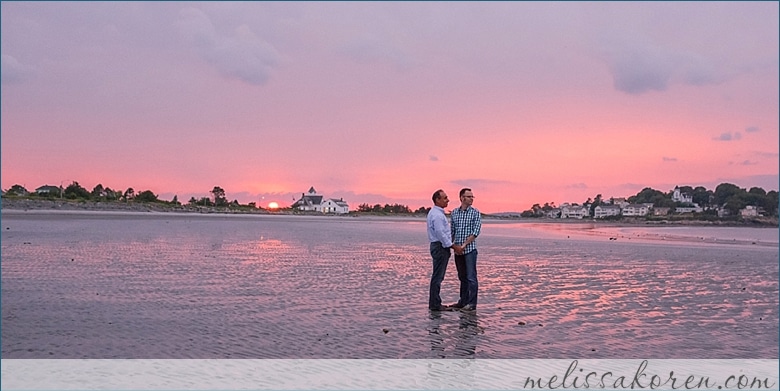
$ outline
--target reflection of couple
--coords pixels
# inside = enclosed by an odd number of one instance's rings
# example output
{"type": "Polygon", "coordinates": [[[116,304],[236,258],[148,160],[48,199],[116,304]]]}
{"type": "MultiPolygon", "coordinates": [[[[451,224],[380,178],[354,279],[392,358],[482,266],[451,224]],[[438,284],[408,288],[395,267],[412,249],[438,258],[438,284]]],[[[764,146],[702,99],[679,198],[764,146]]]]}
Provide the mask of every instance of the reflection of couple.
{"type": "Polygon", "coordinates": [[[453,210],[451,214],[451,226],[447,220],[444,209],[450,203],[447,194],[441,189],[436,191],[432,197],[434,204],[427,216],[427,230],[430,243],[430,251],[433,261],[433,270],[430,283],[429,304],[429,309],[433,311],[449,311],[456,309],[462,311],[471,312],[476,310],[478,290],[476,263],[478,254],[475,241],[481,230],[481,217],[479,211],[472,207],[474,196],[470,188],[465,188],[460,191],[459,196],[461,203],[460,207],[453,210]],[[455,252],[455,261],[460,283],[459,299],[457,303],[447,306],[442,304],[440,292],[452,248],[455,252]]]}
{"type": "Polygon", "coordinates": [[[431,325],[429,332],[432,353],[435,358],[446,358],[449,356],[463,358],[467,358],[475,355],[477,343],[476,335],[484,331],[478,324],[478,315],[474,312],[461,312],[457,331],[451,332],[451,335],[445,335],[450,333],[446,327],[442,328],[442,316],[440,312],[434,311],[430,313],[431,325]],[[454,341],[454,349],[452,354],[446,353],[447,345],[445,338],[451,336],[454,341]]]}

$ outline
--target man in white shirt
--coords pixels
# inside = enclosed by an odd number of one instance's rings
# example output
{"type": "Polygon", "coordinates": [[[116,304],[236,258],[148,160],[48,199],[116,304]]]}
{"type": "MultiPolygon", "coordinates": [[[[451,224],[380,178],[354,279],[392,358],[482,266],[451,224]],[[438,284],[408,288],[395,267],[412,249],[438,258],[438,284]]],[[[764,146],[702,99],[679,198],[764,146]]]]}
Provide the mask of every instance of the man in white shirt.
{"type": "Polygon", "coordinates": [[[451,229],[447,218],[444,209],[448,205],[449,201],[448,196],[443,190],[439,189],[433,194],[432,198],[434,205],[429,212],[427,216],[427,231],[430,244],[430,251],[433,261],[433,270],[430,283],[429,302],[429,309],[432,311],[448,311],[453,310],[449,307],[442,305],[442,300],[440,296],[441,285],[445,276],[447,265],[453,248],[458,253],[462,252],[462,247],[452,242],[451,229]]]}

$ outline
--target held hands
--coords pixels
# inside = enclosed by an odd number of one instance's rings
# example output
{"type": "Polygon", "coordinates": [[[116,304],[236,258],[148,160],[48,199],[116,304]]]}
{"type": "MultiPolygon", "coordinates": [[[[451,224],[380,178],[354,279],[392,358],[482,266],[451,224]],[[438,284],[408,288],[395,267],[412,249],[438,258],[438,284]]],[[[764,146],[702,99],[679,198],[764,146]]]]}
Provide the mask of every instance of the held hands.
{"type": "Polygon", "coordinates": [[[462,245],[454,244],[453,243],[452,247],[456,255],[462,255],[463,253],[464,248],[462,245]]]}

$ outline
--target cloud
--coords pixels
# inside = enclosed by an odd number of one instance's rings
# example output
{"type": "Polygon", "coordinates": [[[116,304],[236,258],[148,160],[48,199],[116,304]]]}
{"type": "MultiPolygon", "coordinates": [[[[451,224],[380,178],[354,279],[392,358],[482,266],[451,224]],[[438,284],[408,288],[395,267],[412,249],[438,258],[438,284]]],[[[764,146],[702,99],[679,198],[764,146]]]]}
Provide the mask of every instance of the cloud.
{"type": "Polygon", "coordinates": [[[200,55],[226,77],[235,78],[254,85],[262,85],[266,83],[273,68],[279,63],[281,56],[275,48],[258,36],[247,25],[241,25],[236,28],[231,36],[223,36],[218,33],[207,15],[197,8],[187,8],[180,11],[178,19],[175,24],[181,36],[197,49],[200,55]]]}
{"type": "Polygon", "coordinates": [[[757,151],[752,153],[754,154],[754,155],[761,158],[776,158],[780,157],[780,154],[776,152],[771,152],[757,151]]]}
{"type": "Polygon", "coordinates": [[[754,126],[750,126],[746,128],[745,127],[745,132],[749,133],[758,132],[760,129],[758,127],[754,126]]]}
{"type": "Polygon", "coordinates": [[[672,157],[662,157],[662,160],[665,162],[675,162],[679,159],[672,157]]]}
{"type": "Polygon", "coordinates": [[[743,161],[735,162],[731,162],[728,164],[735,165],[748,166],[752,165],[756,165],[758,163],[749,160],[745,160],[743,161]]]}
{"type": "Polygon", "coordinates": [[[430,162],[431,161],[439,161],[439,158],[437,156],[431,155],[429,157],[430,162]]]}
{"type": "Polygon", "coordinates": [[[714,137],[713,140],[720,141],[733,141],[740,140],[742,135],[738,132],[730,133],[732,132],[726,132],[717,137],[714,137]]]}
{"type": "Polygon", "coordinates": [[[662,53],[650,50],[642,50],[638,48],[625,48],[612,53],[608,60],[608,66],[613,78],[613,85],[617,90],[631,94],[640,94],[651,90],[662,91],[666,90],[672,75],[672,66],[662,53]]]}
{"type": "Polygon", "coordinates": [[[15,57],[6,54],[2,54],[2,61],[0,65],[1,81],[3,85],[21,82],[26,78],[29,72],[15,57]]]}
{"type": "Polygon", "coordinates": [[[570,184],[565,186],[565,188],[570,189],[586,189],[589,187],[584,183],[577,183],[573,184],[570,184]]]}
{"type": "Polygon", "coordinates": [[[718,84],[734,77],[738,72],[731,71],[723,68],[717,60],[703,56],[697,53],[683,51],[666,46],[660,45],[645,39],[617,39],[611,38],[604,43],[603,57],[612,76],[614,88],[619,91],[634,95],[638,95],[651,91],[666,91],[670,85],[677,84],[700,86],[718,84]]]}

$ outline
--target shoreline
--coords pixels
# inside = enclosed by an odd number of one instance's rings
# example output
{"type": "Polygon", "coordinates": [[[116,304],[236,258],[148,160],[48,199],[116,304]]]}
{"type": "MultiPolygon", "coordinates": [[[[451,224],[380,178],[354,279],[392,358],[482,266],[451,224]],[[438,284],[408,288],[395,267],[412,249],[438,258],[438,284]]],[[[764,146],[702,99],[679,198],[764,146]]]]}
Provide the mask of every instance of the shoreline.
{"type": "MultiPolygon", "coordinates": [[[[422,214],[383,214],[367,212],[352,212],[340,215],[311,212],[284,211],[270,211],[266,209],[242,207],[237,208],[158,204],[152,203],[132,203],[42,199],[38,200],[26,199],[2,198],[0,205],[0,212],[23,213],[28,212],[37,213],[89,214],[156,215],[216,215],[229,216],[242,215],[265,216],[289,216],[319,218],[357,218],[375,220],[389,220],[393,221],[404,220],[425,220],[426,216],[422,214]]],[[[777,218],[765,218],[740,221],[674,219],[650,220],[635,218],[625,218],[621,220],[563,219],[506,217],[488,214],[483,214],[483,219],[491,223],[504,224],[559,224],[588,225],[592,228],[601,227],[672,227],[676,226],[705,227],[724,227],[779,228],[777,218]]]]}

